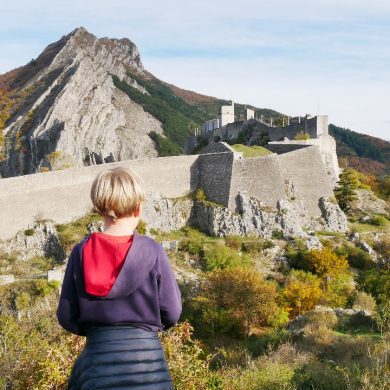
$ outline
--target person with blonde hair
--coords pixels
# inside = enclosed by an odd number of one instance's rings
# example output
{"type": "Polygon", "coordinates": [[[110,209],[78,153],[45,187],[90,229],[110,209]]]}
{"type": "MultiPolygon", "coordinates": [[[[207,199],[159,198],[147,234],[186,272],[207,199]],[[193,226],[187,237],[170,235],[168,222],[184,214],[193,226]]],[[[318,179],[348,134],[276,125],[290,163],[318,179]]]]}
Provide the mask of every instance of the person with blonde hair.
{"type": "Polygon", "coordinates": [[[99,172],[92,185],[90,194],[94,209],[104,218],[105,232],[94,232],[84,239],[73,248],[67,265],[57,310],[57,318],[62,327],[75,334],[86,336],[86,346],[75,362],[68,383],[68,389],[150,389],[157,390],[173,389],[172,383],[162,347],[156,332],[170,328],[178,321],[181,313],[181,295],[166,253],[161,246],[151,238],[139,234],[135,231],[139,222],[145,197],[144,185],[140,177],[126,169],[120,167],[99,172]]]}

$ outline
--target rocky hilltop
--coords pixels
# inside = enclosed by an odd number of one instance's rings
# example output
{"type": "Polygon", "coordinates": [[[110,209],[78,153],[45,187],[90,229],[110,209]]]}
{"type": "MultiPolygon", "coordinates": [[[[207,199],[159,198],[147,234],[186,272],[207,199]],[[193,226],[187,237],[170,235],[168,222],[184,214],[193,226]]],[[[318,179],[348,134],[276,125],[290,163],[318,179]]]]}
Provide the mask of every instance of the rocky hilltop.
{"type": "Polygon", "coordinates": [[[136,81],[128,77],[129,72],[142,76],[144,70],[137,47],[128,39],[97,38],[84,29],[80,27],[53,44],[49,45],[38,58],[27,65],[0,76],[0,90],[3,108],[11,97],[13,105],[10,118],[6,118],[6,126],[3,130],[2,161],[0,165],[0,174],[5,177],[76,166],[90,165],[121,160],[158,156],[155,145],[149,136],[149,132],[163,133],[161,122],[144,110],[115,86],[111,77],[116,76],[130,85],[146,93],[136,81]]]}

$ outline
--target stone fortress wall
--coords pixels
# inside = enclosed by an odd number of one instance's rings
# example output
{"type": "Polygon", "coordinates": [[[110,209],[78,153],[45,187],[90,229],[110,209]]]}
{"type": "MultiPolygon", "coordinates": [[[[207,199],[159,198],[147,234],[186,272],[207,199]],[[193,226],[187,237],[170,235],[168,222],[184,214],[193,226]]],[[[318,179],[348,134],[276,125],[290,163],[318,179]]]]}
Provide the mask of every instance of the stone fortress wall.
{"type": "Polygon", "coordinates": [[[205,132],[210,141],[217,137],[224,141],[229,141],[237,139],[247,128],[267,135],[271,141],[281,141],[285,138],[294,139],[299,132],[303,132],[313,138],[317,138],[324,135],[328,135],[328,115],[320,115],[313,117],[308,116],[300,118],[292,118],[289,124],[282,126],[273,126],[270,124],[257,119],[252,118],[248,120],[244,120],[234,121],[211,131],[205,132]]]}
{"type": "Polygon", "coordinates": [[[205,172],[200,174],[199,186],[204,189],[206,195],[209,200],[226,205],[232,210],[236,210],[238,193],[244,193],[248,196],[258,198],[265,206],[275,209],[278,200],[299,200],[303,201],[310,216],[315,217],[321,216],[321,211],[318,206],[319,198],[333,196],[332,184],[323,161],[318,146],[310,145],[281,154],[274,153],[269,155],[251,158],[243,158],[241,153],[237,153],[227,144],[220,142],[203,149],[205,154],[200,156],[200,161],[208,168],[205,172]],[[226,152],[223,156],[219,154],[207,154],[223,151],[223,146],[226,152]]]}
{"type": "Polygon", "coordinates": [[[89,192],[92,181],[98,172],[111,167],[122,166],[129,168],[143,177],[148,192],[159,194],[167,198],[174,198],[187,195],[199,188],[203,188],[208,199],[221,204],[235,212],[237,194],[242,193],[257,198],[266,206],[276,210],[277,200],[297,198],[305,201],[309,215],[317,218],[321,213],[318,203],[321,197],[333,195],[332,187],[319,151],[318,146],[310,146],[279,155],[275,154],[253,158],[243,158],[242,154],[233,152],[229,145],[222,143],[210,144],[201,155],[183,156],[124,161],[94,166],[15,177],[0,180],[0,201],[2,206],[0,210],[0,239],[5,240],[11,238],[19,231],[26,228],[35,219],[49,219],[57,223],[65,223],[85,215],[91,208],[89,192]]]}
{"type": "Polygon", "coordinates": [[[36,219],[50,219],[58,223],[66,223],[84,215],[90,210],[92,206],[89,195],[91,184],[96,175],[102,170],[119,166],[124,166],[138,173],[144,180],[148,192],[157,193],[169,198],[173,198],[185,195],[197,189],[197,178],[196,163],[198,156],[180,156],[124,161],[94,166],[20,176],[11,178],[0,179],[0,239],[5,240],[14,236],[19,230],[26,229],[28,225],[36,219]]]}

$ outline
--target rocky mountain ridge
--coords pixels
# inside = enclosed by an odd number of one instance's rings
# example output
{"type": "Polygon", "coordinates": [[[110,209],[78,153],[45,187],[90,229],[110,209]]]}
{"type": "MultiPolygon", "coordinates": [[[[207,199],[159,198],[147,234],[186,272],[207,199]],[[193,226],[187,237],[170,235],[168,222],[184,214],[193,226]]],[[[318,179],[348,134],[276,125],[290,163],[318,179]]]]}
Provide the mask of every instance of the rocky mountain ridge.
{"type": "Polygon", "coordinates": [[[0,85],[3,91],[17,91],[21,97],[19,106],[7,122],[7,126],[3,131],[4,142],[3,151],[4,158],[0,165],[1,175],[6,177],[74,166],[81,166],[128,159],[157,156],[155,145],[148,134],[152,131],[161,134],[162,128],[160,121],[144,111],[142,107],[132,101],[112,84],[112,74],[126,81],[131,85],[145,92],[136,82],[127,76],[129,71],[142,75],[144,70],[137,47],[128,39],[97,38],[81,27],[45,49],[41,56],[22,69],[18,69],[13,76],[8,74],[0,76],[0,85]]]}

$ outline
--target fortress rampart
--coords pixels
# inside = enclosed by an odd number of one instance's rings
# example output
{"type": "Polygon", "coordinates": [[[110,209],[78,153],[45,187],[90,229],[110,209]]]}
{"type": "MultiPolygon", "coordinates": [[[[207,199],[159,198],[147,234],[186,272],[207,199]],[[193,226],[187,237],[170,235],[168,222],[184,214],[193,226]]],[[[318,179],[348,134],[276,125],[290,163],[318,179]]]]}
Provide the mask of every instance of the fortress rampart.
{"type": "Polygon", "coordinates": [[[147,191],[158,193],[170,198],[182,196],[194,191],[197,187],[197,173],[196,162],[199,156],[179,156],[171,157],[123,161],[101,165],[28,175],[4,179],[0,179],[0,234],[0,239],[8,239],[14,236],[20,229],[26,229],[28,224],[35,219],[51,219],[58,223],[65,223],[85,215],[92,207],[89,194],[92,181],[101,170],[118,166],[124,166],[136,172],[142,176],[146,184],[147,191]]]}
{"type": "Polygon", "coordinates": [[[275,209],[277,201],[281,199],[301,199],[306,203],[308,212],[312,217],[318,217],[321,213],[318,204],[320,197],[333,195],[332,186],[329,180],[318,146],[310,146],[282,154],[273,154],[261,157],[244,159],[240,153],[234,153],[228,145],[221,143],[209,145],[201,155],[170,157],[124,161],[95,166],[43,173],[4,179],[0,179],[0,201],[2,206],[0,210],[0,239],[5,240],[14,236],[19,230],[26,229],[29,223],[37,219],[50,219],[57,223],[66,223],[85,214],[91,207],[89,192],[92,181],[99,171],[116,166],[124,166],[140,174],[145,181],[147,191],[160,194],[168,198],[182,197],[199,188],[203,188],[208,199],[224,205],[232,210],[236,210],[236,198],[239,192],[243,192],[260,200],[266,206],[275,209]]]}

